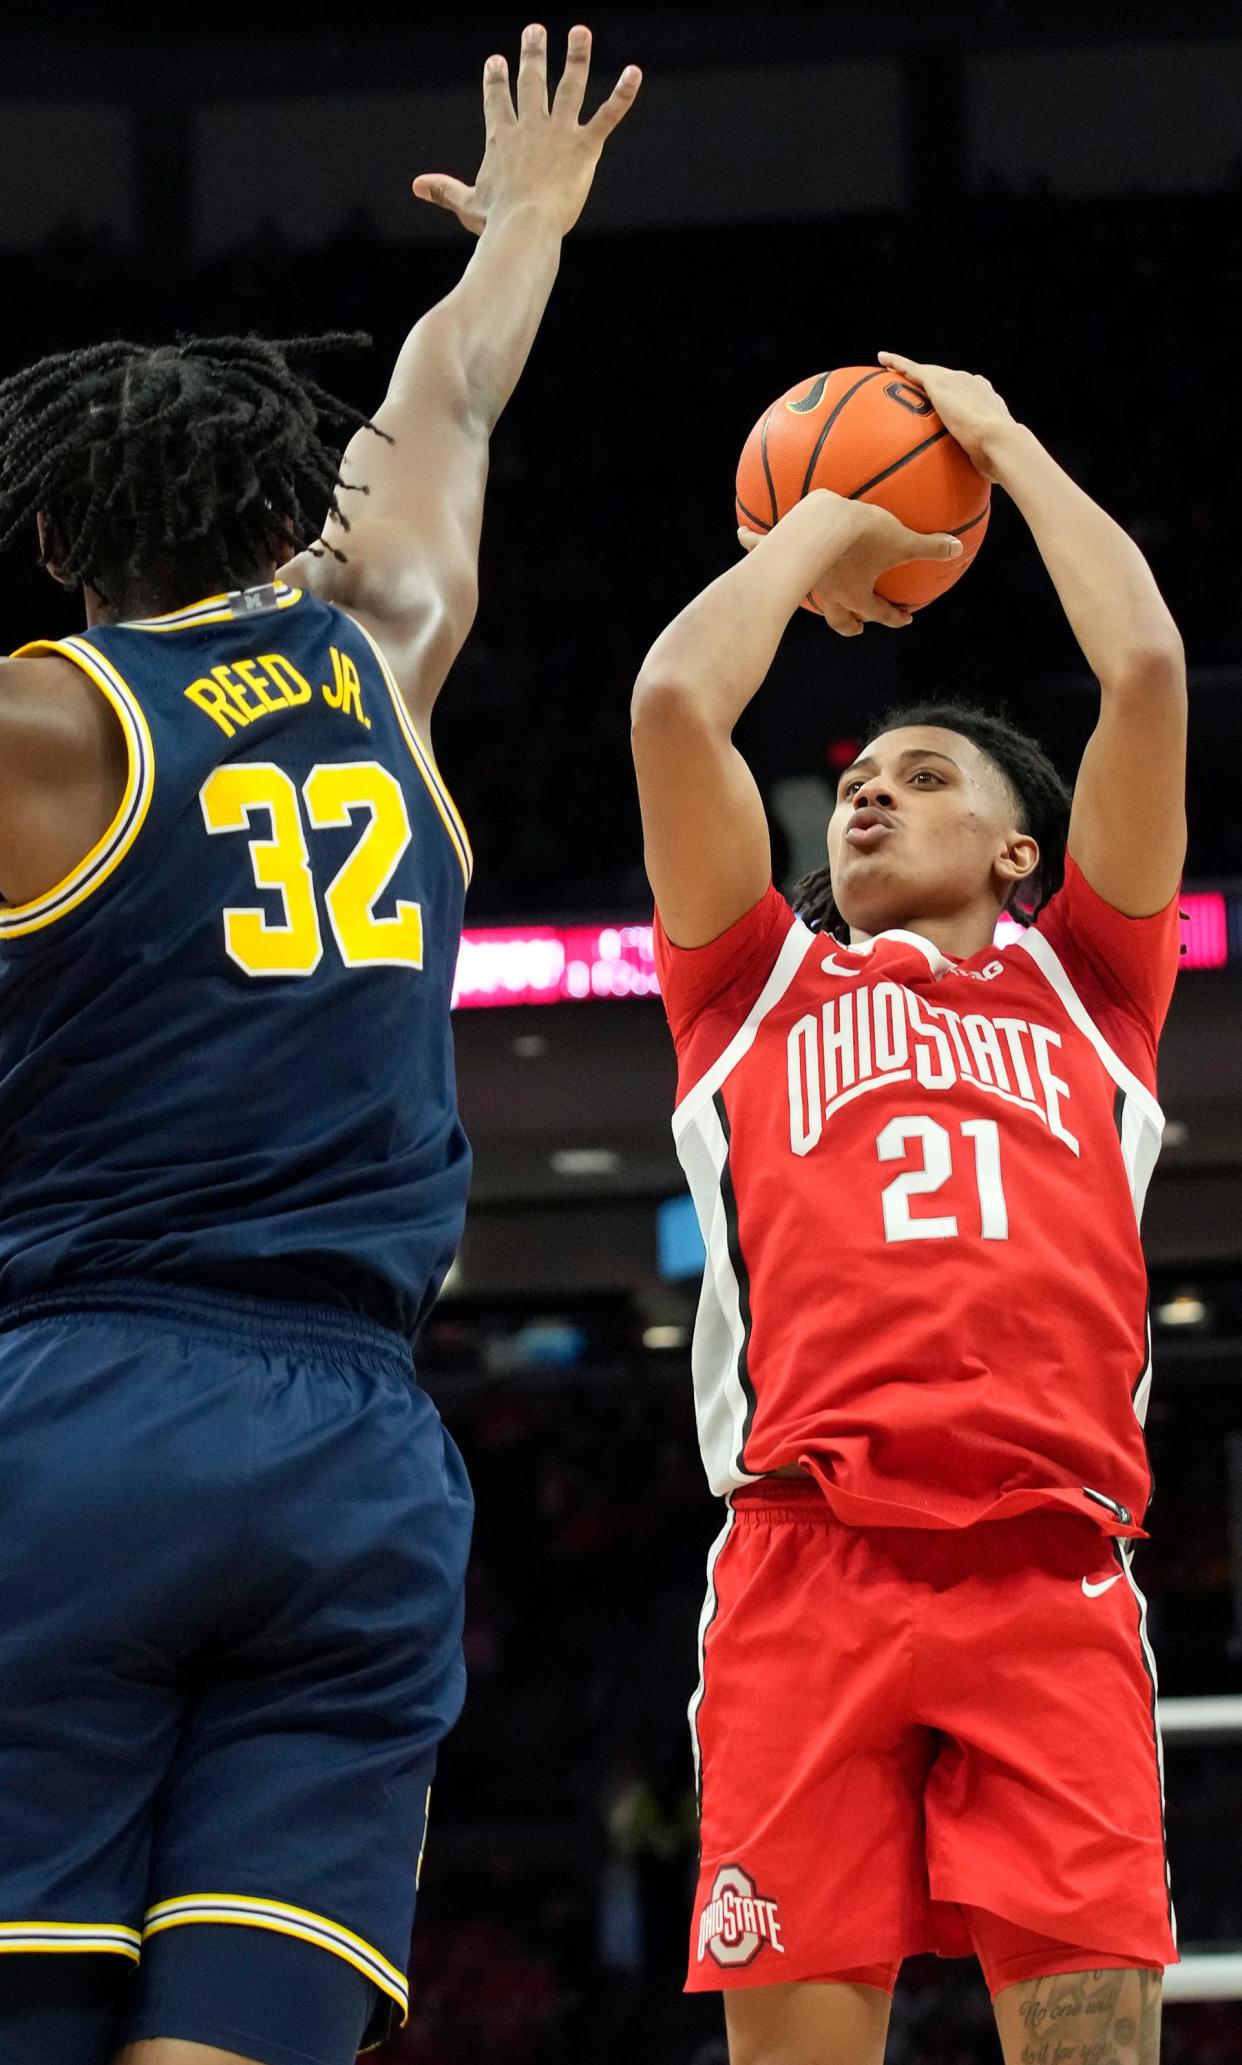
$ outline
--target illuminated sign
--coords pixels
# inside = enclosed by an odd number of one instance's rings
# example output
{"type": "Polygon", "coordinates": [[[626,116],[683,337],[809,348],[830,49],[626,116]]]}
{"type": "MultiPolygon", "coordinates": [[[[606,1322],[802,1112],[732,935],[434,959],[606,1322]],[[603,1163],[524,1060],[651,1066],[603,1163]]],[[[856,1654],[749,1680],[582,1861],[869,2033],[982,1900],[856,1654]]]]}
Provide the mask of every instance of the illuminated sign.
{"type": "MultiPolygon", "coordinates": [[[[535,924],[468,930],[463,935],[452,1002],[459,1008],[658,996],[659,986],[654,959],[652,926],[641,922],[563,926],[535,924]]],[[[1229,961],[1229,906],[1224,892],[1184,892],[1179,903],[1185,918],[1183,969],[1223,968],[1229,961]]],[[[996,943],[1005,945],[1022,936],[1022,928],[1003,918],[996,929],[996,943]]],[[[1234,926],[1242,948],[1242,925],[1234,926]]],[[[1242,958],[1237,946],[1231,958],[1242,958]]],[[[1242,897],[1232,902],[1242,910],[1242,897]]]]}
{"type": "Polygon", "coordinates": [[[462,939],[453,1000],[457,1007],[546,1003],[659,995],[650,923],[570,926],[532,925],[465,931],[462,939]]]}

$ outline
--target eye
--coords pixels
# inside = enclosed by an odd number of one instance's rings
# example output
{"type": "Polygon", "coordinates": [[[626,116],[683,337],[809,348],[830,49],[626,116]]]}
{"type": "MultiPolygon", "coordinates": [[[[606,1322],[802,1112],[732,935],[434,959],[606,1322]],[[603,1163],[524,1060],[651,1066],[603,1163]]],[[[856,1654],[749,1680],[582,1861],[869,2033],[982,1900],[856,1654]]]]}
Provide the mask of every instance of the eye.
{"type": "Polygon", "coordinates": [[[935,771],[928,769],[915,770],[911,778],[914,781],[929,779],[935,783],[939,783],[943,780],[935,771]]]}
{"type": "Polygon", "coordinates": [[[856,790],[862,786],[861,782],[855,779],[844,784],[840,792],[842,800],[847,800],[856,790]]]}

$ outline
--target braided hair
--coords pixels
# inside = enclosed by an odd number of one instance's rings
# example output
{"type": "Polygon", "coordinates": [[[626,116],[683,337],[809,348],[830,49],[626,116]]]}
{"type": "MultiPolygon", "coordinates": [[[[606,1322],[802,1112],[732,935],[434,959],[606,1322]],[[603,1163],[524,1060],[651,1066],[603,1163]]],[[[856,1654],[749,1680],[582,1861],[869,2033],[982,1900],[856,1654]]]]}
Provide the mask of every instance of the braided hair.
{"type": "Polygon", "coordinates": [[[307,548],[345,557],[320,537],[326,510],[348,531],[340,506],[339,447],[324,439],[325,427],[375,427],[363,415],[290,367],[289,360],[371,342],[358,333],[330,333],[278,342],[255,336],[181,337],[172,345],[147,347],[116,340],[43,358],[0,383],[0,550],[40,513],[45,533],[40,559],[64,585],[89,584],[112,608],[136,614],[222,588],[238,589],[264,576],[274,560],[307,548]]]}
{"type": "MultiPolygon", "coordinates": [[[[968,737],[1001,773],[1016,806],[1019,829],[1035,839],[1041,856],[1035,871],[1012,887],[1005,905],[1010,915],[1021,925],[1031,925],[1062,884],[1072,794],[1039,744],[1003,717],[969,705],[929,703],[890,711],[881,721],[877,735],[904,727],[935,726],[968,737]]],[[[808,926],[848,942],[848,927],[833,898],[830,870],[826,866],[799,879],[792,892],[793,905],[808,926]]]]}

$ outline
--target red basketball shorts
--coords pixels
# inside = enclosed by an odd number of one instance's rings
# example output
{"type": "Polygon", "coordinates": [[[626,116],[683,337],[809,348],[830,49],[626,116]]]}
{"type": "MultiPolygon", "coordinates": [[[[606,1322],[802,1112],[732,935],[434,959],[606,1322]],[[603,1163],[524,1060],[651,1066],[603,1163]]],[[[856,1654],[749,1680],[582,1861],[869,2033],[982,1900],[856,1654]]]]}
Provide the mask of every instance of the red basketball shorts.
{"type": "Polygon", "coordinates": [[[1165,1965],[1177,1960],[1164,1845],[1161,1766],[1143,1602],[1119,1547],[1078,1516],[1042,1513],[957,1531],[849,1528],[835,1519],[811,1483],[775,1479],[737,1492],[713,1555],[703,1620],[701,1684],[690,1707],[701,1792],[701,1865],[691,1932],[689,1991],[844,1977],[890,1987],[904,1956],[979,1954],[991,1990],[1054,1970],[1165,1965]]]}

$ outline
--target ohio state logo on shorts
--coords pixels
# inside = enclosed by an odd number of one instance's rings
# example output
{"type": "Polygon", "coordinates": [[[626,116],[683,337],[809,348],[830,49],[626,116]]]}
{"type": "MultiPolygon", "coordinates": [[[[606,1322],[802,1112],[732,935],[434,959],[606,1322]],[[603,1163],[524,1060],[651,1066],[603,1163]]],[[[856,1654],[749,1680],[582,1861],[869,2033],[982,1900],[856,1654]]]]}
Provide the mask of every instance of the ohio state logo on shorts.
{"type": "Polygon", "coordinates": [[[699,1918],[698,1959],[701,1963],[708,1954],[722,1967],[735,1968],[748,1965],[765,1945],[784,1955],[777,1901],[759,1895],[754,1880],[737,1864],[721,1866],[699,1918]]]}

